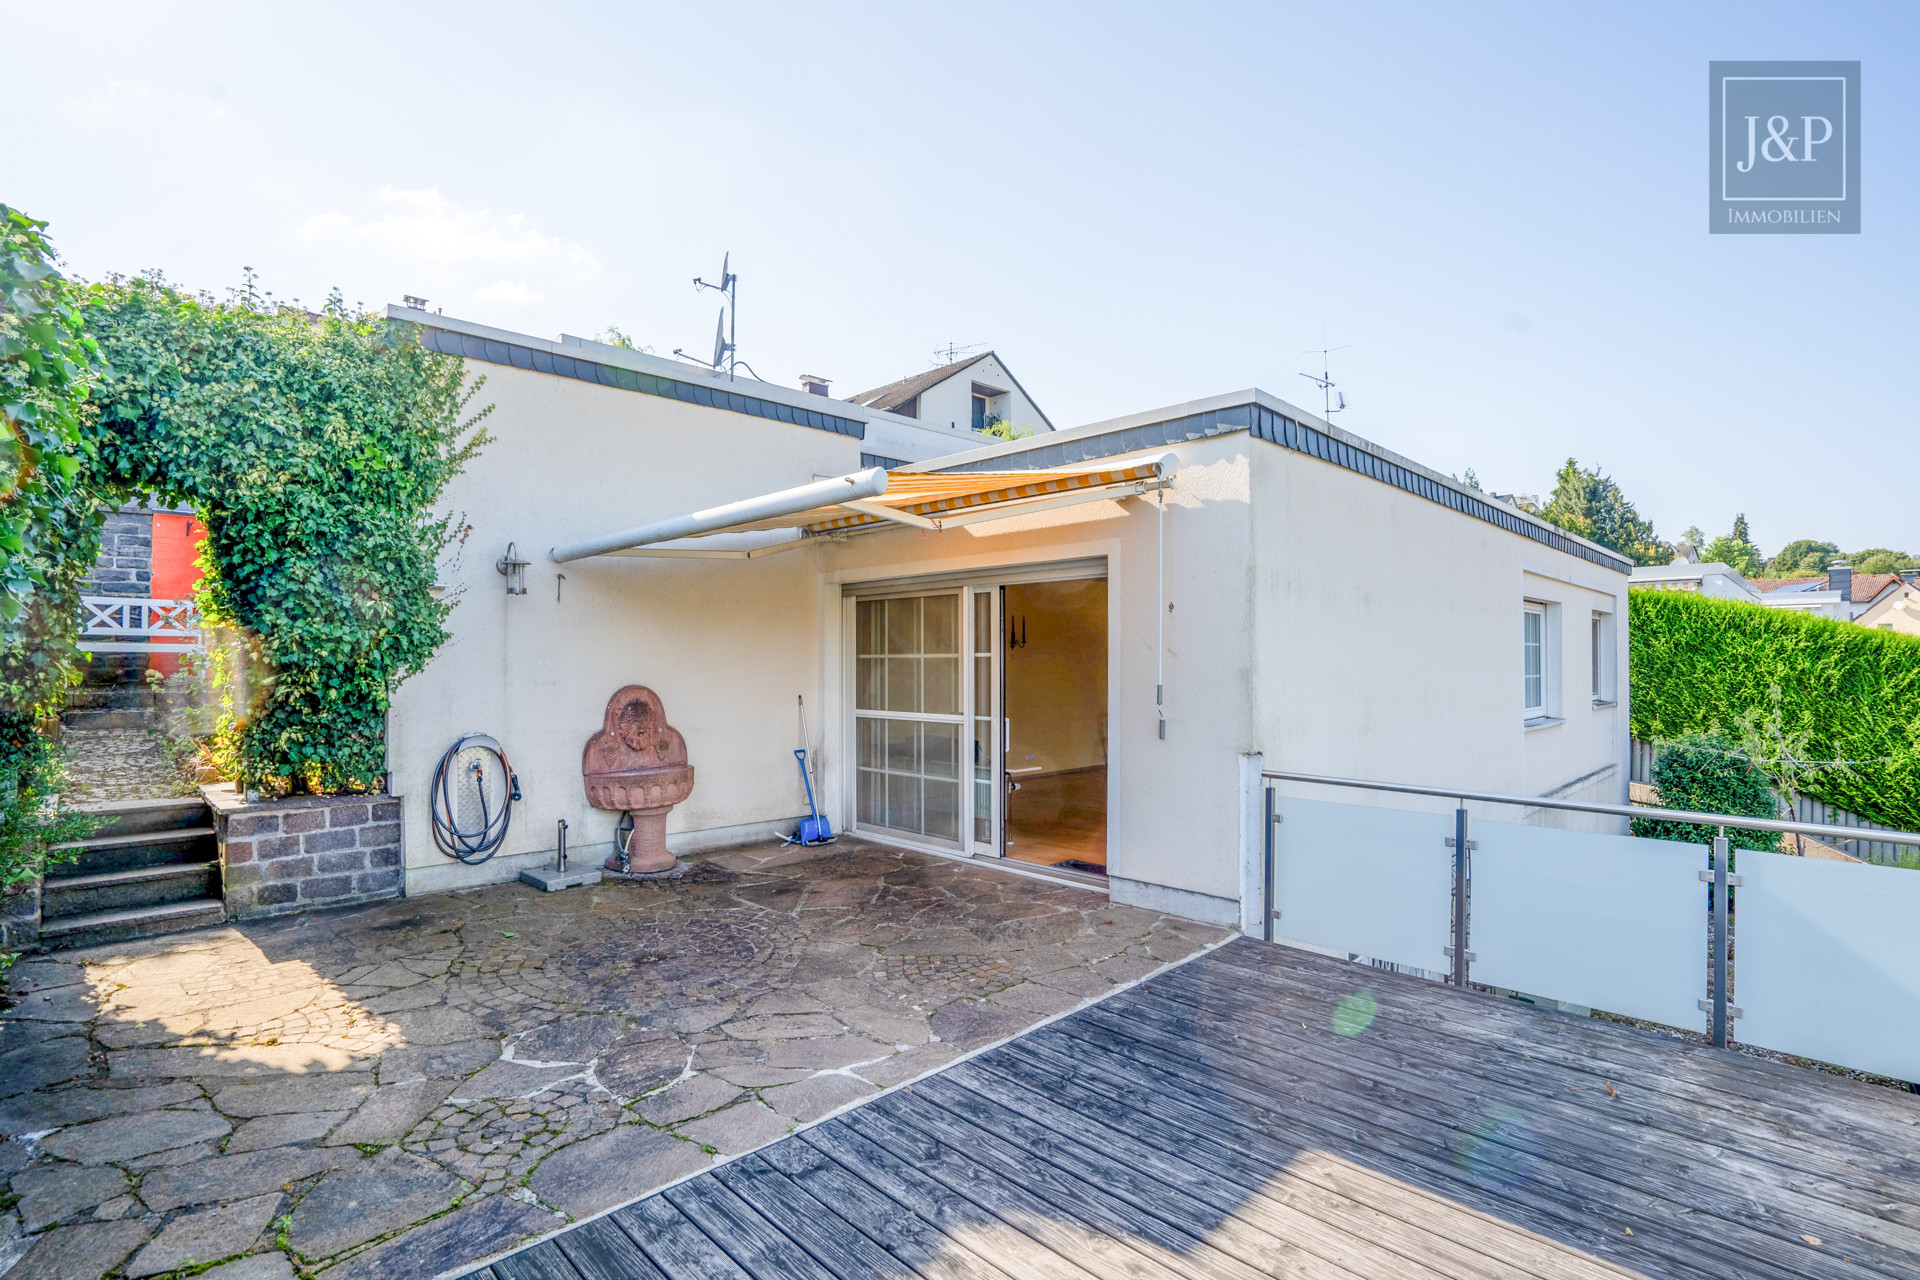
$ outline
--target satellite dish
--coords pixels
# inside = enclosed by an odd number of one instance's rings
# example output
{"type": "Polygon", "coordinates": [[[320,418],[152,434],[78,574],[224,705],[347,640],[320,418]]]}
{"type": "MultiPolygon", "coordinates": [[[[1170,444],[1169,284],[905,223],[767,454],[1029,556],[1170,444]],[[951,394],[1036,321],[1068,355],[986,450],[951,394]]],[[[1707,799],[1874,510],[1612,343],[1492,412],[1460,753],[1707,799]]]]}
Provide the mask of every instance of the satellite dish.
{"type": "Polygon", "coordinates": [[[730,259],[730,251],[726,251],[723,255],[723,266],[721,274],[721,289],[727,288],[730,283],[729,269],[730,259]]]}
{"type": "Polygon", "coordinates": [[[713,357],[711,364],[716,369],[720,368],[727,351],[727,344],[725,340],[725,308],[721,307],[717,324],[713,357]]]}

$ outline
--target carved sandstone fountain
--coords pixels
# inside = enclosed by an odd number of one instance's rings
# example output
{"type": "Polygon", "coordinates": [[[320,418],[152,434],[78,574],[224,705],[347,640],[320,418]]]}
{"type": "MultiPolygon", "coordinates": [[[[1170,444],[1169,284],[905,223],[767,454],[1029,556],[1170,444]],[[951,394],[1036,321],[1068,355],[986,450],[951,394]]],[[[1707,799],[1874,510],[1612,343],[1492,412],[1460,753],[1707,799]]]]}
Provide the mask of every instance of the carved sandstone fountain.
{"type": "Polygon", "coordinates": [[[671,870],[676,861],[665,845],[666,816],[672,807],[688,798],[695,780],[682,735],[668,724],[661,701],[651,689],[635,685],[620,689],[607,704],[602,729],[588,740],[583,755],[584,784],[589,801],[596,808],[627,811],[634,822],[628,848],[628,865],[622,866],[618,847],[604,864],[608,871],[647,874],[671,870]]]}

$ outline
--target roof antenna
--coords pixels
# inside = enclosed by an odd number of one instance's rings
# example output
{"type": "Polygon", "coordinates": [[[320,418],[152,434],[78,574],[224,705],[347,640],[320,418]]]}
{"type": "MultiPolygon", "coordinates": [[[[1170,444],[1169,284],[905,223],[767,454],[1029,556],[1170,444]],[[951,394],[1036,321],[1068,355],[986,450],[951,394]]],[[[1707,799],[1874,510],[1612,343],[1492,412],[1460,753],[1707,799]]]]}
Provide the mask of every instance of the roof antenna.
{"type": "Polygon", "coordinates": [[[982,343],[959,345],[950,340],[948,344],[934,350],[933,357],[937,367],[955,363],[963,356],[985,348],[988,344],[982,343]]]}
{"type": "Polygon", "coordinates": [[[737,275],[730,272],[730,251],[723,255],[723,264],[719,283],[710,283],[697,276],[693,281],[697,290],[709,289],[722,292],[726,299],[719,313],[712,359],[705,362],[679,348],[674,349],[673,355],[693,362],[705,364],[716,371],[726,370],[730,381],[734,379],[734,370],[737,362],[737,275]]]}
{"type": "Polygon", "coordinates": [[[1332,415],[1342,411],[1347,407],[1343,392],[1337,391],[1337,384],[1330,378],[1327,358],[1331,351],[1346,349],[1347,343],[1338,348],[1323,347],[1316,349],[1306,349],[1306,354],[1319,353],[1322,357],[1323,372],[1318,375],[1307,373],[1300,374],[1316,384],[1323,391],[1323,418],[1330,421],[1332,415]]]}

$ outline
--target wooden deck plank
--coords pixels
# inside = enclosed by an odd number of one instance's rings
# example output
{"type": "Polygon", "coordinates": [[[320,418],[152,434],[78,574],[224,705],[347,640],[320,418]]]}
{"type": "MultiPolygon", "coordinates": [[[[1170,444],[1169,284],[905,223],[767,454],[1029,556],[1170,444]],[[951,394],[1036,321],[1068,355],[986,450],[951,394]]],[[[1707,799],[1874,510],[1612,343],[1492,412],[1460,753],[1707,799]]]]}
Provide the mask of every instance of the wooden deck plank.
{"type": "Polygon", "coordinates": [[[1388,1268],[1397,1275],[1458,1277],[1463,1273],[1434,1265],[1422,1249],[1395,1255],[1367,1237],[1226,1182],[1176,1174],[1184,1164],[1181,1151],[1132,1147],[1132,1161],[1093,1158],[1093,1151],[957,1085],[945,1086],[937,1079],[916,1084],[914,1105],[900,1109],[903,1120],[932,1133],[943,1110],[954,1119],[940,1129],[950,1144],[1070,1209],[1077,1203],[1102,1210],[1100,1220],[1198,1260],[1226,1252],[1240,1265],[1217,1270],[1222,1277],[1247,1269],[1263,1275],[1375,1275],[1388,1268]]]}
{"type": "Polygon", "coordinates": [[[492,1269],[499,1280],[581,1280],[579,1273],[566,1256],[551,1239],[497,1261],[492,1269]]]}
{"type": "Polygon", "coordinates": [[[740,1267],[758,1280],[836,1280],[835,1276],[798,1243],[774,1227],[717,1179],[695,1178],[665,1191],[663,1196],[727,1252],[740,1267]]]}
{"type": "Polygon", "coordinates": [[[788,1140],[774,1144],[754,1154],[900,1260],[911,1274],[950,1276],[960,1280],[1017,1280],[1018,1272],[1009,1275],[932,1221],[908,1209],[841,1166],[829,1156],[804,1142],[788,1140]]]}
{"type": "Polygon", "coordinates": [[[651,1196],[614,1212],[610,1217],[670,1280],[753,1280],[726,1252],[662,1196],[651,1196]]]}
{"type": "MultiPolygon", "coordinates": [[[[882,1100],[847,1116],[850,1125],[905,1157],[954,1190],[1008,1219],[1018,1214],[1033,1222],[1061,1226],[1034,1232],[1043,1243],[1106,1275],[1179,1275],[1194,1280],[1258,1280],[1260,1269],[1207,1243],[1202,1236],[1145,1212],[1099,1186],[1049,1167],[960,1119],[952,1117],[916,1093],[912,1096],[882,1100]]],[[[1194,1221],[1203,1225],[1212,1215],[1196,1204],[1204,1215],[1194,1221]]]]}
{"type": "MultiPolygon", "coordinates": [[[[1741,1154],[1798,1170],[1817,1171],[1839,1184],[1864,1190],[1866,1201],[1883,1202],[1889,1195],[1920,1196],[1919,1132],[1909,1133],[1905,1149],[1833,1138],[1809,1123],[1807,1109],[1760,1119],[1753,1106],[1726,1085],[1745,1057],[1721,1054],[1722,1084],[1715,1090],[1677,1090],[1657,1083],[1650,1087],[1641,1070],[1606,1071],[1608,1049],[1653,1034],[1588,1020],[1591,1045],[1574,1055],[1551,1046],[1536,1056],[1537,1035],[1521,1042],[1494,1018],[1506,1001],[1480,993],[1457,993],[1469,1000],[1440,1026],[1420,1015],[1431,1002],[1427,991],[1380,983],[1380,1020],[1391,1021],[1396,1042],[1436,1054],[1489,1082],[1552,1094],[1576,1081],[1603,1092],[1610,1082],[1623,1097],[1610,1109],[1634,1112],[1643,1122],[1723,1149],[1732,1135],[1741,1138],[1741,1154]]],[[[1245,969],[1173,974],[1155,983],[1151,994],[1181,999],[1236,1026],[1249,1019],[1264,1027],[1270,1019],[1284,1029],[1296,1028],[1301,1015],[1322,1022],[1340,997],[1367,983],[1365,967],[1352,966],[1355,980],[1317,993],[1325,1006],[1302,1008],[1299,999],[1277,1009],[1271,1003],[1273,994],[1315,995],[1296,984],[1275,982],[1245,969]]],[[[1572,1016],[1531,1010],[1525,1017],[1542,1024],[1572,1016]]],[[[1920,1106],[1915,1106],[1916,1130],[1920,1130],[1920,1106]]],[[[1405,975],[1385,975],[1406,982],[1405,975]]]]}
{"type": "Polygon", "coordinates": [[[714,1169],[713,1177],[799,1245],[841,1280],[863,1280],[867,1277],[886,1275],[902,1269],[901,1261],[760,1158],[752,1155],[714,1169]]]}
{"type": "Polygon", "coordinates": [[[584,1280],[666,1280],[665,1276],[609,1217],[601,1217],[579,1224],[553,1238],[553,1242],[564,1253],[584,1280]]]}
{"type": "Polygon", "coordinates": [[[1622,1270],[1561,1248],[1551,1250],[1529,1234],[1495,1230],[1484,1218],[1472,1222],[1482,1247],[1469,1246],[1452,1233],[1434,1231],[1288,1174],[1287,1166],[1253,1160],[1190,1131],[1174,1131],[1147,1117],[1130,1114],[1123,1123],[1067,1108],[1013,1078],[966,1065],[916,1085],[915,1095],[969,1116],[977,1125],[1090,1179],[1151,1197],[1153,1186],[1134,1170],[1152,1170],[1153,1181],[1170,1189],[1159,1203],[1193,1221],[1205,1221],[1183,1203],[1191,1196],[1222,1217],[1246,1218],[1285,1243],[1285,1221],[1260,1212],[1270,1200],[1455,1277],[1483,1280],[1512,1276],[1516,1270],[1546,1280],[1577,1276],[1618,1280],[1622,1270]]]}
{"type": "MultiPolygon", "coordinates": [[[[1842,1142],[1869,1156],[1912,1149],[1920,1130],[1920,1098],[1843,1077],[1811,1074],[1805,1069],[1618,1025],[1554,1011],[1285,947],[1247,941],[1230,944],[1209,955],[1209,968],[1262,983],[1273,982],[1282,996],[1316,991],[1336,1000],[1363,985],[1407,994],[1400,1013],[1406,1021],[1484,1044],[1515,1045],[1568,1072],[1636,1083],[1643,1088],[1722,1112],[1733,1127],[1760,1120],[1819,1141],[1842,1142]]],[[[1189,977],[1189,966],[1161,976],[1172,982],[1189,977]]]]}
{"type": "Polygon", "coordinates": [[[1172,998],[1163,991],[1138,995],[1131,1011],[1137,1023],[1149,1021],[1227,1054],[1243,1054],[1248,1044],[1285,1057],[1291,1068],[1312,1064],[1345,1077],[1351,1090],[1385,1106],[1444,1124],[1449,1116],[1469,1115],[1494,1082],[1502,1098],[1524,1111],[1544,1141],[1564,1144],[1588,1169],[1624,1187],[1800,1245],[1805,1232],[1844,1243],[1852,1255],[1899,1263],[1920,1253],[1920,1231],[1874,1216],[1868,1209],[1887,1198],[1784,1163],[1752,1159],[1742,1148],[1681,1134],[1679,1125],[1642,1126],[1600,1087],[1589,1088],[1583,1100],[1528,1063],[1493,1080],[1471,1068],[1483,1056],[1444,1052],[1452,1046],[1408,1047],[1409,1032],[1378,1019],[1360,1036],[1342,1037],[1329,1026],[1301,1031],[1299,1022],[1257,1011],[1238,1036],[1172,998]],[[1769,1199],[1794,1199],[1797,1219],[1788,1225],[1767,1211],[1761,1193],[1769,1191],[1769,1199]]]}
{"type": "Polygon", "coordinates": [[[1241,940],[845,1114],[470,1273],[467,1280],[1228,1280],[1270,1275],[1299,1280],[1620,1280],[1629,1275],[1771,1280],[1920,1275],[1920,1098],[1283,947],[1241,940]],[[1337,1037],[1329,1020],[1341,998],[1364,987],[1378,1010],[1364,1035],[1337,1037]]]}
{"type": "Polygon", "coordinates": [[[1060,1255],[1020,1228],[1024,1224],[1010,1223],[965,1197],[952,1194],[948,1187],[836,1120],[795,1135],[895,1200],[902,1208],[935,1223],[947,1237],[964,1239],[969,1248],[1012,1276],[1064,1280],[1102,1280],[1102,1274],[1060,1255]]]}
{"type": "Polygon", "coordinates": [[[1087,1042],[1071,1041],[1065,1050],[1045,1043],[1024,1041],[997,1051],[1029,1058],[1034,1054],[1047,1072],[1095,1078],[1103,1091],[1118,1091],[1119,1105],[1173,1113],[1178,1122],[1200,1126],[1229,1143],[1252,1132],[1284,1164],[1309,1151],[1327,1151],[1380,1170],[1451,1202],[1464,1204],[1640,1271],[1718,1276],[1764,1276],[1784,1280],[1804,1274],[1794,1268],[1755,1262],[1744,1271],[1728,1262],[1725,1251],[1694,1237],[1687,1225],[1649,1235],[1647,1227],[1672,1211],[1567,1166],[1533,1170],[1505,1185],[1475,1181],[1474,1170],[1428,1128],[1408,1124],[1395,1117],[1354,1117],[1326,1109],[1308,1088],[1288,1101],[1245,1088],[1216,1074],[1201,1094],[1186,1088],[1193,1063],[1137,1047],[1124,1057],[1106,1056],[1087,1042]],[[1630,1226],[1641,1234],[1624,1236],[1630,1226]]]}
{"type": "Polygon", "coordinates": [[[1476,1257],[1488,1259],[1496,1275],[1620,1277],[1634,1273],[1504,1219],[1348,1161],[1331,1158],[1303,1162],[1298,1145],[1283,1149],[1249,1129],[1227,1136],[1206,1132],[1211,1116],[1198,1123],[1171,1123],[1140,1108],[1118,1109],[1097,1093],[1060,1099],[1035,1089],[1032,1079],[1008,1071],[1008,1061],[966,1063],[952,1073],[953,1083],[1027,1110],[1057,1126],[1096,1124],[1084,1142],[1115,1152],[1127,1150],[1124,1138],[1162,1150],[1186,1153],[1190,1165],[1236,1182],[1253,1194],[1287,1198],[1307,1209],[1391,1240],[1404,1232],[1453,1243],[1459,1267],[1471,1271],[1476,1257]]]}
{"type": "Polygon", "coordinates": [[[1484,1095],[1435,1100],[1414,1080],[1404,1086],[1370,1077],[1356,1065],[1324,1062],[1309,1056],[1266,1053],[1253,1062],[1251,1049],[1220,1051],[1189,1025],[1156,1025],[1153,1011],[1133,1006],[1122,1019],[1093,1009],[1087,1027],[1156,1047],[1170,1056],[1170,1069],[1177,1079],[1196,1073],[1212,1073],[1216,1089],[1230,1079],[1271,1109],[1304,1098],[1364,1129],[1398,1133],[1409,1142],[1435,1152],[1457,1153],[1465,1146],[1485,1153],[1494,1169],[1523,1164],[1571,1186],[1583,1186],[1590,1199],[1638,1215],[1638,1231],[1651,1222],[1670,1222],[1705,1209],[1718,1219],[1722,1247],[1750,1261],[1796,1269],[1805,1246],[1758,1217],[1759,1203],[1709,1195],[1709,1188],[1688,1188],[1685,1178],[1636,1168],[1629,1156],[1553,1128],[1542,1118],[1500,1101],[1489,1109],[1484,1095]]]}

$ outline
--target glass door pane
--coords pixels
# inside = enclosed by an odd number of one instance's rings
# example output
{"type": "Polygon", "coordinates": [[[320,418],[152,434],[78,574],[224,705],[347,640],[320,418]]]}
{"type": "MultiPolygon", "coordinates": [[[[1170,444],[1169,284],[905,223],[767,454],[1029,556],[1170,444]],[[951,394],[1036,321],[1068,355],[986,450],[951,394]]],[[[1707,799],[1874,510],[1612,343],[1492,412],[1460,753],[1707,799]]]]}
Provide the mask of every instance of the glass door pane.
{"type": "Polygon", "coordinates": [[[978,853],[997,854],[996,823],[996,764],[1000,755],[996,722],[997,681],[994,661],[998,624],[995,614],[995,590],[972,592],[971,750],[973,770],[972,837],[978,853]]]}
{"type": "Polygon", "coordinates": [[[959,747],[965,721],[961,705],[960,593],[948,593],[855,602],[856,822],[956,844],[960,842],[961,805],[959,747]]]}

